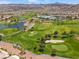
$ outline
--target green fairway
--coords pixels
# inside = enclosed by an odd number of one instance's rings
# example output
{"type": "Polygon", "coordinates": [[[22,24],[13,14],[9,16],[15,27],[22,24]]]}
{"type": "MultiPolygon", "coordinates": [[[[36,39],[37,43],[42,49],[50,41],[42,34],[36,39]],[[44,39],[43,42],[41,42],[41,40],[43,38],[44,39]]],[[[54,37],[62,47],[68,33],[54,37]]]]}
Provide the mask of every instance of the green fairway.
{"type": "Polygon", "coordinates": [[[5,35],[9,35],[14,33],[18,31],[19,30],[10,28],[8,29],[0,30],[0,33],[5,35]]]}
{"type": "Polygon", "coordinates": [[[68,47],[66,45],[62,44],[60,45],[52,45],[52,48],[57,50],[58,51],[68,51],[68,47]]]}
{"type": "MultiPolygon", "coordinates": [[[[4,41],[14,43],[19,43],[17,44],[21,45],[22,49],[24,50],[28,50],[33,52],[37,54],[43,54],[43,53],[47,54],[51,54],[52,49],[56,49],[56,55],[66,57],[75,58],[79,58],[79,44],[78,46],[79,42],[79,41],[74,38],[70,38],[69,34],[70,36],[70,31],[76,32],[73,34],[79,34],[79,25],[77,24],[74,25],[74,21],[72,26],[72,23],[68,23],[67,26],[65,23],[61,25],[62,24],[59,25],[55,24],[52,22],[45,23],[44,21],[44,23],[42,22],[39,23],[36,23],[34,27],[28,31],[26,32],[21,32],[18,34],[12,36],[8,36],[4,39],[2,40],[4,41]],[[60,44],[56,43],[58,44],[52,44],[50,43],[51,44],[46,44],[42,43],[46,46],[43,47],[44,51],[43,52],[39,52],[40,44],[41,44],[40,41],[41,43],[41,38],[44,38],[46,34],[50,34],[51,36],[50,40],[52,40],[56,39],[54,40],[59,39],[66,41],[65,42],[60,44]],[[57,38],[53,38],[54,32],[57,31],[58,33],[58,37],[57,38]],[[62,38],[62,33],[65,32],[67,33],[67,37],[66,38],[62,38]]],[[[1,30],[0,33],[7,35],[7,34],[11,34],[20,30],[12,29],[4,29],[6,30],[1,30]]]]}

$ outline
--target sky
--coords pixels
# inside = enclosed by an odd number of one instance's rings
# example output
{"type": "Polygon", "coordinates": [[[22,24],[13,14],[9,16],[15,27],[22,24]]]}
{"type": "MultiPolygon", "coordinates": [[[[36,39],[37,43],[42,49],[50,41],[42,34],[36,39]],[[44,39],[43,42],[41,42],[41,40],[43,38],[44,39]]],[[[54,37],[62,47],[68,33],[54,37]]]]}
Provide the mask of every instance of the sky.
{"type": "Polygon", "coordinates": [[[0,4],[46,4],[59,2],[60,3],[74,4],[79,4],[79,0],[0,0],[0,4]]]}

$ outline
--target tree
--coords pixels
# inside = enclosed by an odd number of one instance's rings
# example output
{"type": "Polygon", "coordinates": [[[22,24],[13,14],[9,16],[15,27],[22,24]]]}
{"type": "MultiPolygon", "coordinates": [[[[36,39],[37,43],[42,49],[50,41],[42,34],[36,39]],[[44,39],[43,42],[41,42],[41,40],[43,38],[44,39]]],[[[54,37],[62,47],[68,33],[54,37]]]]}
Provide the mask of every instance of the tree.
{"type": "Polygon", "coordinates": [[[44,50],[45,49],[41,48],[40,47],[39,52],[44,52],[44,50]]]}
{"type": "Polygon", "coordinates": [[[0,35],[0,42],[3,38],[3,35],[0,35]]]}
{"type": "Polygon", "coordinates": [[[40,43],[45,43],[46,40],[42,37],[40,43]]]}
{"type": "Polygon", "coordinates": [[[74,19],[78,19],[77,15],[76,17],[75,15],[74,19]]]}
{"type": "Polygon", "coordinates": [[[74,31],[70,31],[69,33],[69,37],[73,37],[75,33],[74,31]]]}
{"type": "Polygon", "coordinates": [[[56,49],[52,49],[51,56],[56,56],[56,49]]]}
{"type": "Polygon", "coordinates": [[[58,38],[58,31],[55,31],[53,35],[53,38],[58,38]]]}
{"type": "Polygon", "coordinates": [[[36,51],[37,47],[34,47],[34,51],[36,51]]]}
{"type": "Polygon", "coordinates": [[[46,34],[45,37],[46,40],[50,40],[51,38],[51,34],[46,34]]]}
{"type": "Polygon", "coordinates": [[[72,16],[67,16],[66,18],[70,20],[72,20],[72,16]]]}
{"type": "Polygon", "coordinates": [[[39,50],[38,48],[39,52],[44,52],[45,46],[45,39],[43,38],[41,38],[41,40],[39,44],[39,50]]]}
{"type": "Polygon", "coordinates": [[[45,43],[40,43],[39,48],[39,52],[44,52],[45,47],[45,43]]]}
{"type": "Polygon", "coordinates": [[[64,31],[62,34],[62,38],[67,38],[68,36],[68,34],[64,31]]]}

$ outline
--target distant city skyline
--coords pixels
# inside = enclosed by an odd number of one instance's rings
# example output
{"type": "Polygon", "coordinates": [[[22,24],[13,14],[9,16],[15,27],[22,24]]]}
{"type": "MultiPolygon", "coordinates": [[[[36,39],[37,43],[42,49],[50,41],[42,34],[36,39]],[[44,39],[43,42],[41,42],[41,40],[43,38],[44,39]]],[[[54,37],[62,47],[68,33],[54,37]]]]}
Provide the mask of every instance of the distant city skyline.
{"type": "Polygon", "coordinates": [[[74,4],[79,4],[79,0],[0,0],[0,4],[49,4],[58,2],[59,3],[74,4]]]}

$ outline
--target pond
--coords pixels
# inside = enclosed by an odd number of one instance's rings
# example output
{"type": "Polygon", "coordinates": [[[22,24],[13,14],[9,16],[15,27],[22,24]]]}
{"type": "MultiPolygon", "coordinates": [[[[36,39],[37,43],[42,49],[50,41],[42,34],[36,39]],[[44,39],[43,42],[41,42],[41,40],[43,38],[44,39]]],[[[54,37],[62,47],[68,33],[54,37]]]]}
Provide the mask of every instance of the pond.
{"type": "Polygon", "coordinates": [[[9,28],[16,28],[20,30],[23,30],[24,28],[24,22],[19,22],[16,24],[10,25],[0,24],[0,30],[3,30],[9,28]]]}
{"type": "Polygon", "coordinates": [[[3,24],[0,24],[0,30],[2,30],[7,28],[9,27],[3,24]]]}
{"type": "Polygon", "coordinates": [[[12,25],[8,25],[8,28],[16,28],[20,30],[23,30],[24,28],[24,22],[19,22],[16,24],[12,25]]]}

